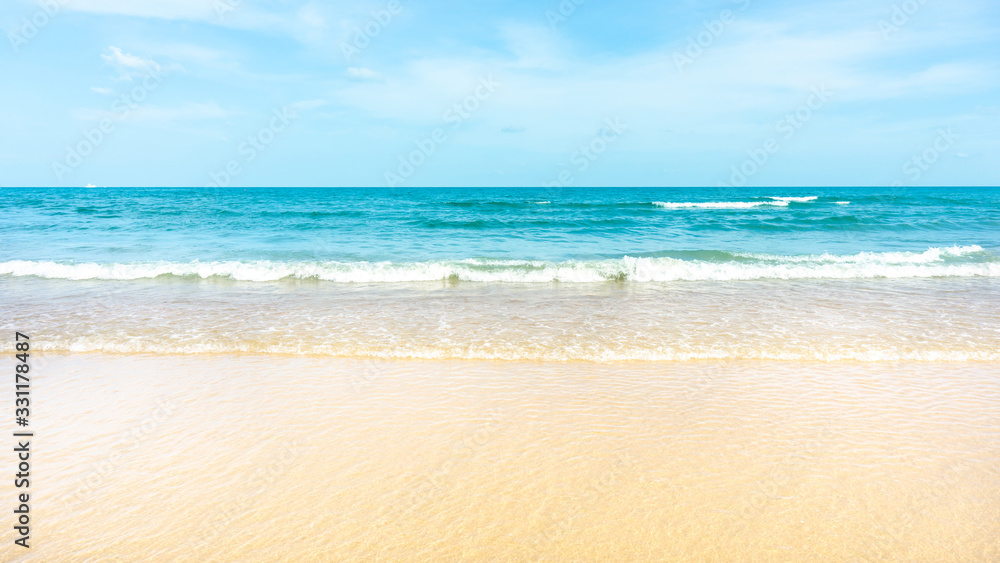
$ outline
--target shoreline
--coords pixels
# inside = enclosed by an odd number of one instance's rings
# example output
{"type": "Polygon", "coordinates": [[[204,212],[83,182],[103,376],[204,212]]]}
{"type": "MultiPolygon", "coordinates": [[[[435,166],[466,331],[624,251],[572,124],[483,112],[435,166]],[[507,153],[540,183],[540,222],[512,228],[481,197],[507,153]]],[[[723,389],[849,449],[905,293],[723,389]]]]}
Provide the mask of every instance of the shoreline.
{"type": "Polygon", "coordinates": [[[295,287],[137,282],[83,282],[0,279],[0,288],[9,294],[6,330],[29,330],[41,338],[36,348],[53,352],[152,353],[172,355],[227,353],[382,359],[545,361],[586,361],[598,363],[724,360],[897,362],[901,361],[1000,362],[1000,335],[997,331],[1000,289],[995,279],[833,283],[712,283],[666,292],[647,287],[546,289],[481,286],[426,291],[395,287],[339,288],[317,291],[295,287]]]}
{"type": "MultiPolygon", "coordinates": [[[[509,359],[495,358],[360,356],[347,356],[305,353],[227,352],[155,352],[141,351],[127,352],[46,350],[42,348],[35,354],[53,357],[168,358],[172,357],[187,358],[202,357],[216,359],[238,358],[283,359],[297,359],[392,363],[480,363],[501,366],[511,365],[552,366],[572,365],[599,366],[658,366],[712,364],[739,364],[744,363],[758,365],[773,363],[783,365],[822,366],[881,366],[885,367],[904,366],[958,366],[966,364],[978,366],[1000,365],[1000,359],[979,359],[931,360],[910,359],[874,360],[838,359],[755,358],[749,357],[672,359],[636,359],[603,361],[584,359],[555,360],[522,358],[509,359]]],[[[0,348],[0,353],[12,353],[13,349],[0,348]]]]}

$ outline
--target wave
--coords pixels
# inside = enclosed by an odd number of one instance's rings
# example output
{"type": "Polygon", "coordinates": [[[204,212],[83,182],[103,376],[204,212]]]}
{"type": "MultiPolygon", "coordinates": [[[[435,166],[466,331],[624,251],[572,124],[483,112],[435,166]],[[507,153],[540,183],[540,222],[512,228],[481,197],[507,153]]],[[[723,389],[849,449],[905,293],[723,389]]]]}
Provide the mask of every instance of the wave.
{"type": "Polygon", "coordinates": [[[770,201],[750,202],[653,202],[653,206],[669,209],[747,209],[765,206],[770,206],[787,207],[790,202],[777,200],[770,201]]]}
{"type": "Polygon", "coordinates": [[[769,197],[769,199],[776,201],[790,202],[801,203],[805,203],[817,200],[819,196],[806,196],[804,197],[769,197]]]}
{"type": "Polygon", "coordinates": [[[72,280],[133,280],[172,277],[203,279],[218,278],[254,282],[272,282],[282,280],[312,280],[339,283],[384,283],[450,281],[496,283],[558,283],[642,282],[828,279],[967,277],[1000,277],[1000,259],[979,245],[929,249],[923,252],[865,252],[849,255],[826,254],[791,256],[750,253],[715,252],[701,259],[681,258],[691,253],[677,252],[674,256],[624,257],[617,259],[554,262],[523,260],[471,259],[400,263],[384,262],[227,261],[221,262],[70,263],[47,261],[9,261],[0,263],[0,275],[72,280]]]}
{"type": "Polygon", "coordinates": [[[818,200],[818,196],[797,196],[793,197],[783,196],[769,196],[767,201],[729,202],[653,202],[653,205],[661,208],[672,209],[749,209],[766,206],[779,207],[787,207],[792,203],[807,203],[818,200]]]}

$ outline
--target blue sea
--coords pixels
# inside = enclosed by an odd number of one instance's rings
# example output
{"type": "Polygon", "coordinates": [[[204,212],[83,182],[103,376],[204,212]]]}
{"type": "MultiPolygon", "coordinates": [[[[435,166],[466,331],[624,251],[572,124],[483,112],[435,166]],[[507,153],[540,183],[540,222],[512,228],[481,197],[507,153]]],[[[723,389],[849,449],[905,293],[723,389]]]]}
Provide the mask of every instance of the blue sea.
{"type": "Polygon", "coordinates": [[[308,354],[376,358],[437,358],[615,362],[747,358],[832,361],[1000,361],[1000,190],[993,188],[820,188],[714,189],[640,188],[415,189],[14,189],[0,189],[0,282],[4,328],[48,333],[42,345],[50,350],[185,354],[214,353],[308,354]]]}

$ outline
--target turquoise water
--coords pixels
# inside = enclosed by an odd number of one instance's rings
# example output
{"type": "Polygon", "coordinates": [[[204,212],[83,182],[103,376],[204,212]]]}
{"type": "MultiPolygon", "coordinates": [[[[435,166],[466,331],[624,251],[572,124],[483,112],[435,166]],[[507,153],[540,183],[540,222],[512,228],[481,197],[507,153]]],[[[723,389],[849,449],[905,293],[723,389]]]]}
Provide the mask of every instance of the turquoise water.
{"type": "Polygon", "coordinates": [[[683,361],[705,359],[766,359],[824,361],[1000,361],[1000,190],[989,188],[773,189],[731,191],[707,189],[480,189],[0,190],[0,328],[38,332],[41,351],[191,354],[211,353],[302,354],[348,357],[573,361],[683,361]]]}
{"type": "Polygon", "coordinates": [[[412,281],[445,278],[474,281],[640,281],[699,278],[682,268],[701,268],[706,279],[740,279],[741,272],[753,277],[903,277],[930,275],[996,275],[1000,252],[1000,190],[989,188],[742,189],[737,193],[720,189],[381,189],[115,190],[106,189],[0,190],[0,274],[76,278],[127,278],[163,275],[217,276],[263,281],[284,277],[328,279],[332,281],[412,281]],[[638,272],[625,258],[645,259],[645,274],[638,272]],[[911,253],[911,258],[883,254],[885,261],[866,253],[911,253]],[[117,265],[115,273],[94,266],[117,265]],[[892,267],[920,266],[920,271],[892,267]],[[775,266],[795,268],[790,274],[775,266]]]}

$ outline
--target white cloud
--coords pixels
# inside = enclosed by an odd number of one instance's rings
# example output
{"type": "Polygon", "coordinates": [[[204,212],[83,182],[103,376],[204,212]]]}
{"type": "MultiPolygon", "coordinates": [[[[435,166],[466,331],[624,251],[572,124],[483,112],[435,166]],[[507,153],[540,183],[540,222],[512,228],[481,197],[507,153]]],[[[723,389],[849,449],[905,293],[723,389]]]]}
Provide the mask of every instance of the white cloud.
{"type": "Polygon", "coordinates": [[[319,51],[340,56],[340,46],[353,31],[367,22],[373,9],[382,7],[370,0],[341,0],[335,3],[312,0],[288,0],[276,3],[251,0],[73,0],[65,5],[67,10],[99,14],[173,20],[192,20],[225,27],[285,34],[319,51]]]}
{"type": "Polygon", "coordinates": [[[102,54],[102,57],[107,63],[127,71],[136,70],[143,70],[152,67],[159,67],[156,63],[150,59],[143,59],[139,57],[124,53],[120,48],[112,46],[107,49],[108,53],[102,54]]]}
{"type": "Polygon", "coordinates": [[[143,76],[154,73],[163,72],[166,70],[178,70],[182,68],[178,65],[170,65],[169,69],[165,69],[150,58],[143,58],[123,52],[119,47],[110,46],[101,56],[105,63],[118,71],[119,76],[118,80],[127,80],[131,81],[135,76],[143,76]]]}
{"type": "Polygon", "coordinates": [[[746,19],[738,21],[681,72],[677,68],[672,54],[686,47],[686,38],[637,54],[595,57],[578,54],[542,29],[508,26],[501,29],[508,47],[501,52],[418,59],[393,67],[382,63],[383,80],[343,83],[330,94],[338,104],[378,119],[421,127],[441,126],[443,112],[470,95],[482,77],[492,75],[504,86],[480,108],[462,130],[480,130],[478,142],[530,146],[541,151],[577,142],[608,116],[616,116],[637,125],[630,137],[652,150],[664,150],[699,141],[652,133],[661,129],[687,131],[706,146],[684,146],[684,150],[718,150],[720,138],[737,146],[753,142],[783,116],[805,104],[812,88],[826,87],[834,93],[831,104],[811,127],[829,134],[844,124],[834,117],[840,111],[851,112],[857,102],[947,99],[960,93],[985,91],[997,84],[1000,73],[994,63],[955,58],[925,57],[918,37],[926,36],[933,45],[941,34],[935,29],[907,29],[913,49],[886,42],[875,26],[841,26],[821,32],[778,23],[746,19]],[[531,125],[522,135],[489,136],[488,131],[501,131],[512,123],[531,125]],[[906,65],[898,63],[901,56],[908,57],[906,65]]]}
{"type": "MultiPolygon", "coordinates": [[[[826,85],[836,93],[836,104],[940,96],[994,87],[1000,73],[993,63],[949,58],[939,47],[955,40],[952,33],[918,19],[887,42],[875,24],[888,8],[869,5],[862,0],[829,3],[821,15],[797,6],[774,15],[748,9],[680,73],[672,55],[687,48],[687,35],[701,29],[697,26],[664,35],[667,42],[625,55],[604,52],[595,57],[592,43],[577,51],[566,29],[553,30],[535,23],[502,22],[497,28],[500,46],[491,39],[489,47],[471,45],[459,54],[438,57],[416,49],[403,58],[381,59],[374,48],[342,72],[334,87],[303,95],[325,96],[341,109],[359,109],[368,116],[411,124],[440,124],[443,112],[471,94],[482,77],[492,75],[505,86],[478,111],[470,126],[500,131],[514,123],[531,126],[525,133],[542,147],[586,132],[609,115],[637,116],[650,132],[665,129],[731,137],[754,131],[801,105],[811,88],[826,85]],[[929,48],[936,50],[934,56],[923,56],[929,48]]],[[[74,8],[154,17],[197,18],[224,25],[291,35],[314,51],[342,60],[341,43],[368,20],[377,3],[351,0],[333,5],[314,0],[287,0],[266,11],[253,0],[151,0],[138,7],[124,0],[81,0],[74,8]],[[210,7],[218,1],[236,6],[219,22],[210,7]]],[[[194,68],[202,66],[235,70],[252,59],[205,46],[172,44],[160,50],[142,50],[161,60],[180,60],[194,68]]],[[[161,65],[111,46],[102,58],[127,79],[161,65]]],[[[315,76],[252,77],[256,80],[311,81],[315,76]]]]}
{"type": "Polygon", "coordinates": [[[95,87],[91,87],[91,91],[104,95],[114,95],[114,90],[110,88],[93,86],[95,87]]]}

